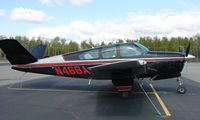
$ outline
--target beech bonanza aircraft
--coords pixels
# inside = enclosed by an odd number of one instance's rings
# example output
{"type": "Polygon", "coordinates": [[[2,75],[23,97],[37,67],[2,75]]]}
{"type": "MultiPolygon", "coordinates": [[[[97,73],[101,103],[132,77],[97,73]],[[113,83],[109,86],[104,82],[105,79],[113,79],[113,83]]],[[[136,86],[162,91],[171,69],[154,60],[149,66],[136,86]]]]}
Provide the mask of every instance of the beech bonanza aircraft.
{"type": "MultiPolygon", "coordinates": [[[[144,78],[149,77],[153,80],[158,80],[170,78],[177,78],[179,85],[177,89],[177,93],[185,93],[186,89],[183,87],[183,83],[180,77],[186,60],[191,59],[196,57],[189,55],[190,43],[187,48],[186,53],[174,52],[154,52],[149,50],[144,46],[136,42],[130,43],[115,44],[113,45],[100,47],[79,51],[45,58],[37,57],[38,53],[44,52],[45,49],[41,49],[40,52],[35,52],[35,56],[33,51],[28,51],[16,40],[10,39],[0,40],[0,47],[5,53],[7,58],[12,65],[12,69],[26,72],[30,72],[44,74],[55,75],[67,77],[86,78],[90,79],[105,80],[111,79],[113,83],[117,90],[123,92],[121,93],[126,93],[132,90],[134,79],[144,78]]],[[[37,46],[35,48],[37,51],[37,46]]]]}

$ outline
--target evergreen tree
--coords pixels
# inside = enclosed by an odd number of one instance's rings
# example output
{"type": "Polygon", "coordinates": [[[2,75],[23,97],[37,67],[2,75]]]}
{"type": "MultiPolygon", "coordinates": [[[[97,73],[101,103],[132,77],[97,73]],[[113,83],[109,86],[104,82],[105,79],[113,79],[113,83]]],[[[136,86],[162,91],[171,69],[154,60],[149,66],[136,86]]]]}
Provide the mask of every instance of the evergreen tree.
{"type": "MultiPolygon", "coordinates": [[[[179,52],[177,51],[183,52],[182,49],[183,47],[186,51],[186,49],[189,43],[191,44],[190,50],[190,54],[195,55],[198,60],[200,56],[200,34],[195,35],[197,36],[191,37],[176,37],[166,38],[168,37],[159,38],[156,36],[152,38],[153,37],[141,37],[138,39],[124,39],[126,40],[119,39],[114,42],[109,42],[108,45],[112,45],[112,44],[116,43],[133,42],[138,42],[150,49],[150,50],[155,51],[170,51],[179,52]]],[[[56,37],[52,40],[50,40],[48,41],[43,38],[40,37],[36,39],[35,38],[31,38],[31,39],[25,36],[17,36],[13,37],[11,35],[9,38],[11,39],[15,39],[21,43],[26,49],[30,49],[31,46],[42,44],[46,44],[47,46],[45,53],[45,56],[52,56],[65,53],[77,51],[81,49],[87,49],[100,46],[104,46],[107,45],[103,40],[99,45],[99,43],[95,43],[95,45],[90,38],[89,41],[85,41],[87,40],[81,42],[80,45],[76,42],[75,41],[71,41],[67,42],[66,39],[62,39],[58,37],[56,37]]],[[[0,57],[4,57],[5,55],[2,51],[1,49],[0,51],[0,57]]],[[[7,37],[1,35],[0,38],[0,40],[6,39],[7,37]]]]}
{"type": "Polygon", "coordinates": [[[93,47],[89,44],[88,44],[86,40],[84,41],[82,41],[81,44],[81,49],[88,49],[93,47]]]}

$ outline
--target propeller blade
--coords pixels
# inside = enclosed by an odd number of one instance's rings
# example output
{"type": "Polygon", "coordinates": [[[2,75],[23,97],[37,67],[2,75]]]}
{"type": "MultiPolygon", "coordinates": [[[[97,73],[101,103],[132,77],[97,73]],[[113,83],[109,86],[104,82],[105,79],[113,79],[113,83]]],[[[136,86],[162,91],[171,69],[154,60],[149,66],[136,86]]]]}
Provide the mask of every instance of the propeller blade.
{"type": "Polygon", "coordinates": [[[190,49],[190,42],[188,46],[189,47],[187,47],[185,56],[188,56],[190,49]]]}

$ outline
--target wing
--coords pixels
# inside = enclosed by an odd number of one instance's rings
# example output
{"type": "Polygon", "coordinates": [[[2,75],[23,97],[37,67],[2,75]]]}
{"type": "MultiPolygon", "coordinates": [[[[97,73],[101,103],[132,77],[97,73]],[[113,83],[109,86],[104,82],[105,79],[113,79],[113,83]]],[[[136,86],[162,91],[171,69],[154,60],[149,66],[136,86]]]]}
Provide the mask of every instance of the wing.
{"type": "Polygon", "coordinates": [[[139,75],[137,74],[142,74],[146,72],[146,61],[140,60],[126,60],[128,61],[123,61],[115,63],[109,63],[96,66],[91,67],[87,68],[91,71],[92,75],[92,77],[96,79],[101,78],[99,79],[104,79],[105,77],[109,79],[112,78],[112,73],[116,71],[119,71],[123,73],[124,72],[130,72],[132,74],[139,75]]]}

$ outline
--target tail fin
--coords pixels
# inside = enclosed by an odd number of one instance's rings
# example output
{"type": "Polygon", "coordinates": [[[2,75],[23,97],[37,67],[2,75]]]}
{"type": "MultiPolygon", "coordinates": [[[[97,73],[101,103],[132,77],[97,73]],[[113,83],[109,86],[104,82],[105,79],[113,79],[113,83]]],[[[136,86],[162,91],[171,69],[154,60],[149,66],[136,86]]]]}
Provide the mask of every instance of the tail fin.
{"type": "Polygon", "coordinates": [[[41,45],[36,45],[31,47],[29,50],[29,51],[36,59],[40,59],[43,58],[44,53],[46,48],[46,45],[40,44],[41,45]]]}
{"type": "Polygon", "coordinates": [[[30,54],[32,53],[29,53],[17,40],[11,39],[6,39],[4,40],[0,40],[0,47],[6,55],[6,57],[12,65],[19,64],[26,64],[30,63],[35,62],[38,60],[30,54]]]}

